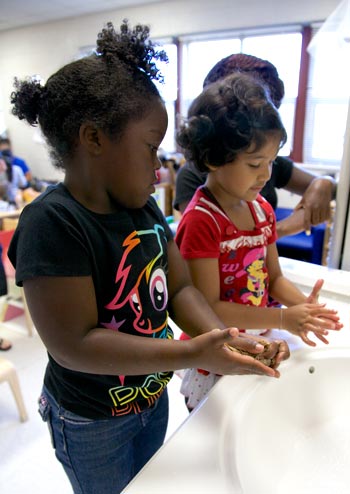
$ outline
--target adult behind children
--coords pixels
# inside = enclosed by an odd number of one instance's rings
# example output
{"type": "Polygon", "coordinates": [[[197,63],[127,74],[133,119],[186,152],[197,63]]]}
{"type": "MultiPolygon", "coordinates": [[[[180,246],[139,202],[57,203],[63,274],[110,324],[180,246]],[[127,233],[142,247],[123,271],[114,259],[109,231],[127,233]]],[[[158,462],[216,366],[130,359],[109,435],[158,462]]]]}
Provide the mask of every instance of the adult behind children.
{"type": "MultiPolygon", "coordinates": [[[[290,216],[276,223],[278,238],[305,230],[310,231],[312,225],[317,225],[329,219],[331,214],[330,201],[335,198],[336,188],[336,181],[330,176],[318,176],[307,171],[296,165],[288,158],[277,156],[273,163],[271,178],[261,191],[261,195],[266,198],[275,210],[277,206],[277,194],[275,189],[283,188],[302,197],[290,216]]],[[[269,90],[271,98],[276,108],[280,107],[284,94],[284,85],[278,74],[276,67],[272,63],[250,55],[240,53],[231,55],[222,59],[210,70],[203,83],[204,88],[222,78],[233,73],[246,73],[265,84],[269,90]]],[[[200,173],[192,163],[186,163],[177,173],[174,207],[182,213],[193,196],[195,190],[205,182],[206,172],[200,173]]]]}
{"type": "Polygon", "coordinates": [[[237,338],[237,330],[226,328],[193,284],[164,217],[151,194],[155,191],[156,172],[161,166],[156,154],[167,128],[167,115],[164,104],[152,79],[160,78],[154,61],[166,55],[155,50],[146,27],[138,25],[132,31],[125,20],[117,33],[110,22],[98,36],[96,52],[90,56],[66,65],[48,79],[44,87],[36,80],[15,81],[16,90],[12,95],[13,113],[33,125],[39,124],[50,148],[54,163],[66,171],[63,183],[50,187],[38,198],[24,208],[8,254],[16,269],[16,282],[23,286],[33,321],[50,355],[40,402],[40,411],[44,420],[49,422],[57,457],[62,464],[77,494],[118,494],[162,444],[166,432],[168,408],[166,387],[173,370],[199,366],[221,374],[255,373],[278,377],[277,365],[288,356],[288,347],[285,342],[271,341],[268,353],[277,360],[274,368],[230,351],[226,345],[247,346],[260,356],[264,356],[263,346],[251,340],[237,338]],[[194,339],[188,341],[174,341],[168,322],[168,314],[194,339]]]}
{"type": "MultiPolygon", "coordinates": [[[[187,261],[194,285],[201,291],[212,308],[226,325],[234,324],[243,329],[266,330],[274,328],[284,329],[300,337],[305,344],[315,347],[315,342],[308,337],[311,331],[322,343],[327,343],[328,329],[337,330],[342,327],[336,312],[317,302],[318,297],[323,281],[318,279],[309,297],[305,296],[297,287],[284,277],[280,267],[276,245],[276,232],[274,211],[268,201],[261,196],[260,192],[270,177],[272,164],[280,148],[286,140],[286,134],[277,110],[269,98],[264,86],[255,79],[245,74],[236,73],[209,85],[191,104],[187,120],[179,130],[177,140],[188,161],[194,163],[199,170],[207,173],[205,185],[197,190],[181,219],[175,236],[182,255],[187,261]],[[269,295],[286,307],[278,308],[267,307],[269,295]]],[[[189,370],[182,389],[189,400],[189,407],[194,406],[203,396],[201,391],[209,387],[205,384],[209,378],[195,370],[189,370]]]]}

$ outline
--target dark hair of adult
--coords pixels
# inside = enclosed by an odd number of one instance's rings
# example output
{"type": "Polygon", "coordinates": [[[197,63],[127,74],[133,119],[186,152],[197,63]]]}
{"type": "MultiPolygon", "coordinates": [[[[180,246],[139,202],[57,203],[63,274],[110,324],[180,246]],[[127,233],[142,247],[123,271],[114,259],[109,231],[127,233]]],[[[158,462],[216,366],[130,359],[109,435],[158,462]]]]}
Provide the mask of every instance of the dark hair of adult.
{"type": "Polygon", "coordinates": [[[270,62],[248,54],[237,53],[226,57],[216,63],[214,67],[209,72],[203,82],[203,88],[214,82],[236,72],[240,72],[247,73],[252,76],[265,83],[270,93],[271,100],[278,109],[284,96],[284,83],[279,77],[276,67],[270,62]]]}
{"type": "Polygon", "coordinates": [[[255,151],[259,150],[273,133],[280,136],[281,147],[286,141],[287,135],[277,109],[273,104],[264,85],[248,75],[240,73],[236,73],[207,86],[203,91],[192,103],[188,112],[188,118],[180,128],[177,137],[177,142],[182,149],[187,160],[193,163],[202,172],[209,171],[209,165],[218,167],[233,161],[238,153],[245,151],[253,145],[255,151]]]}
{"type": "Polygon", "coordinates": [[[22,81],[15,79],[15,90],[11,95],[12,113],[34,126],[39,124],[49,147],[53,163],[58,168],[65,168],[64,161],[73,155],[82,123],[91,122],[104,131],[109,138],[117,140],[122,134],[130,120],[142,119],[152,107],[155,98],[159,99],[160,95],[152,79],[163,80],[153,60],[168,61],[164,51],[157,51],[154,44],[149,39],[149,30],[147,26],[137,25],[132,29],[128,26],[128,21],[124,20],[120,27],[120,32],[116,32],[112,23],[108,23],[104,29],[98,34],[96,50],[93,54],[73,62],[60,69],[48,79],[45,85],[34,79],[29,79],[22,81]]]}

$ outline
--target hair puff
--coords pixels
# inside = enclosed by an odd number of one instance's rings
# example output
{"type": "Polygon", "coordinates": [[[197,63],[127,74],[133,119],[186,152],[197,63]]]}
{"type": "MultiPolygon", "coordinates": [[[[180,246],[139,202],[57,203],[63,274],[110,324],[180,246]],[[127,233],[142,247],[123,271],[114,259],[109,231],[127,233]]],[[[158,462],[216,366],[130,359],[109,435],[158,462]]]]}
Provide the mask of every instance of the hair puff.
{"type": "Polygon", "coordinates": [[[11,102],[13,106],[12,110],[12,114],[16,116],[21,120],[25,119],[29,124],[33,126],[38,124],[38,117],[45,89],[37,79],[33,78],[29,78],[23,81],[19,81],[16,77],[13,86],[17,89],[11,93],[11,102]]]}
{"type": "Polygon", "coordinates": [[[111,64],[116,61],[124,63],[135,70],[141,70],[152,79],[163,82],[163,77],[153,60],[158,60],[168,62],[168,57],[164,50],[157,51],[156,46],[149,38],[150,31],[148,26],[138,24],[132,29],[128,26],[128,22],[125,18],[120,27],[120,33],[116,32],[111,22],[107,23],[106,27],[98,34],[96,53],[106,58],[107,63],[111,64]]]}

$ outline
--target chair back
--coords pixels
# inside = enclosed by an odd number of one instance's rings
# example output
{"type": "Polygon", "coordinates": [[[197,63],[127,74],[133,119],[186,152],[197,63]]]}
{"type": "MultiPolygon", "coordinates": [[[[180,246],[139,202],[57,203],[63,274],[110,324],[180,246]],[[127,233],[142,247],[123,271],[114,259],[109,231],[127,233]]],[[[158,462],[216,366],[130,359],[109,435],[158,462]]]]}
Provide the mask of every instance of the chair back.
{"type": "Polygon", "coordinates": [[[2,261],[5,271],[7,277],[15,278],[15,269],[9,259],[7,253],[8,253],[8,249],[15,230],[11,230],[0,230],[0,243],[2,246],[2,261]]]}

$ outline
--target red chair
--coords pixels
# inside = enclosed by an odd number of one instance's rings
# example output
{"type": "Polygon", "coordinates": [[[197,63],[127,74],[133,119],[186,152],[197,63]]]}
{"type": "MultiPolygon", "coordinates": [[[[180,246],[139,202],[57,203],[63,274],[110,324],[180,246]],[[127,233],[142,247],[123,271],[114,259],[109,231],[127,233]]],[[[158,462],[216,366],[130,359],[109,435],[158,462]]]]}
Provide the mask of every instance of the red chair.
{"type": "MultiPolygon", "coordinates": [[[[0,230],[0,243],[2,246],[2,261],[8,283],[8,286],[15,286],[15,270],[12,264],[9,259],[7,254],[10,243],[15,230],[14,229],[10,230],[0,230]]],[[[34,327],[29,311],[25,298],[23,288],[20,288],[20,298],[22,299],[23,307],[24,312],[29,336],[33,336],[34,327]]],[[[4,318],[9,306],[9,303],[11,299],[11,295],[7,296],[2,306],[0,317],[0,321],[3,322],[4,318]]]]}

